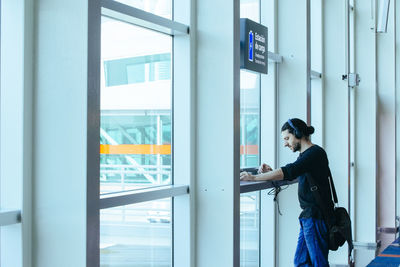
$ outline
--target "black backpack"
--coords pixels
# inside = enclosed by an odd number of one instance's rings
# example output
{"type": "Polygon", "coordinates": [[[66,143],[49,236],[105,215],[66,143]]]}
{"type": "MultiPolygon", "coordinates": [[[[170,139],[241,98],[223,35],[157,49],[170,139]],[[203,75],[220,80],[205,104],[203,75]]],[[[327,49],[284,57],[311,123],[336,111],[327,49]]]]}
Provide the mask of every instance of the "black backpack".
{"type": "Polygon", "coordinates": [[[333,209],[322,200],[318,186],[318,185],[313,178],[308,172],[307,176],[306,174],[310,189],[313,193],[315,199],[322,212],[328,227],[329,233],[329,249],[335,251],[340,247],[347,241],[349,246],[349,257],[351,257],[351,253],[353,249],[351,222],[350,217],[346,209],[342,207],[337,206],[338,201],[335,188],[330,170],[329,171],[329,175],[328,177],[330,185],[331,196],[333,199],[335,206],[333,209]]]}

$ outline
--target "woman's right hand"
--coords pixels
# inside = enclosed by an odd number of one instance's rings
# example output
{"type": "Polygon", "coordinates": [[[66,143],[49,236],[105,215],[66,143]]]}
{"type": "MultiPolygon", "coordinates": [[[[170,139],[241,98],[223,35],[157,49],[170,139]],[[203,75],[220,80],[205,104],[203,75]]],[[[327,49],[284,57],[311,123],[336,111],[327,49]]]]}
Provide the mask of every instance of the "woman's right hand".
{"type": "Polygon", "coordinates": [[[258,170],[259,175],[261,173],[265,173],[273,170],[270,166],[264,163],[261,165],[260,166],[258,170]]]}

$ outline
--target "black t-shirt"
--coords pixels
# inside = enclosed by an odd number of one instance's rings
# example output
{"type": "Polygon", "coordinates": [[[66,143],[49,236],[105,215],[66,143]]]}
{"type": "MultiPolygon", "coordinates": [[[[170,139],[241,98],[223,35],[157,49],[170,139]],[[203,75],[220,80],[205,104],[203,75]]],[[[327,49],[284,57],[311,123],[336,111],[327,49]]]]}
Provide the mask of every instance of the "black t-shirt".
{"type": "Polygon", "coordinates": [[[323,219],[322,213],[310,189],[310,186],[306,177],[306,173],[311,174],[319,189],[319,192],[324,202],[333,207],[333,203],[331,196],[329,181],[328,179],[329,173],[328,159],[325,151],[319,145],[313,145],[302,153],[299,156],[296,161],[281,168],[284,174],[284,180],[293,180],[298,178],[298,195],[300,206],[303,210],[298,218],[310,218],[323,219]]]}

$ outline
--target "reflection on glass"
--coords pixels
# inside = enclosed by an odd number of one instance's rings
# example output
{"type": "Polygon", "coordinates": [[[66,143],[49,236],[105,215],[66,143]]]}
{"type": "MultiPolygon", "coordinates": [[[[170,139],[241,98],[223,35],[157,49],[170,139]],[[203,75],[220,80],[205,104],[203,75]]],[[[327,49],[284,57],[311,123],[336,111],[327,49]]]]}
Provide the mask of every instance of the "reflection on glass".
{"type": "Polygon", "coordinates": [[[258,192],[252,192],[250,193],[242,194],[240,200],[240,267],[255,267],[259,266],[259,203],[260,203],[259,199],[260,193],[258,192]]]}
{"type": "Polygon", "coordinates": [[[102,18],[101,69],[102,73],[101,90],[100,166],[100,175],[101,193],[129,190],[160,185],[171,184],[171,72],[171,62],[172,40],[170,36],[107,18],[102,18]]]}
{"type": "Polygon", "coordinates": [[[100,266],[105,267],[134,266],[141,267],[167,267],[172,266],[172,247],[171,198],[165,199],[101,210],[100,219],[100,266]]]}
{"type": "MultiPolygon", "coordinates": [[[[258,167],[260,164],[260,156],[259,152],[260,142],[260,101],[261,97],[260,88],[260,74],[243,70],[241,70],[240,77],[240,126],[241,132],[240,136],[241,144],[241,153],[240,164],[241,168],[250,167],[258,167]]],[[[260,266],[260,191],[241,195],[240,206],[240,211],[241,215],[240,220],[240,267],[256,267],[260,266]]],[[[260,0],[240,0],[240,18],[248,18],[256,22],[260,22],[260,0]]]]}
{"type": "Polygon", "coordinates": [[[260,82],[259,84],[260,74],[250,72],[242,70],[240,72],[241,89],[240,92],[240,128],[241,132],[240,137],[240,142],[241,146],[240,151],[241,155],[240,160],[240,164],[241,168],[250,167],[257,167],[259,164],[259,155],[260,133],[260,82]]]}
{"type": "Polygon", "coordinates": [[[116,1],[136,8],[141,9],[147,12],[152,13],[156,15],[170,19],[172,18],[171,13],[172,4],[171,0],[114,0],[116,1]]]}
{"type": "MultiPolygon", "coordinates": [[[[260,163],[259,151],[260,141],[260,74],[243,70],[240,70],[240,114],[240,164],[241,168],[250,167],[257,167],[260,163]]],[[[260,245],[259,235],[260,231],[259,224],[259,191],[246,194],[242,194],[240,201],[240,267],[259,267],[259,249],[260,245]]],[[[256,22],[260,22],[260,13],[259,0],[240,0],[240,18],[248,18],[256,22]]]]}
{"type": "MultiPolygon", "coordinates": [[[[259,159],[260,131],[260,88],[259,84],[260,75],[245,71],[241,71],[240,81],[241,79],[240,102],[241,107],[240,118],[241,116],[240,124],[241,132],[240,136],[241,144],[241,156],[240,164],[241,168],[248,167],[256,167],[260,164],[259,159]]],[[[240,226],[240,248],[241,252],[240,257],[240,267],[254,267],[259,266],[259,204],[259,192],[253,192],[253,193],[241,195],[240,206],[241,211],[240,226]]]]}

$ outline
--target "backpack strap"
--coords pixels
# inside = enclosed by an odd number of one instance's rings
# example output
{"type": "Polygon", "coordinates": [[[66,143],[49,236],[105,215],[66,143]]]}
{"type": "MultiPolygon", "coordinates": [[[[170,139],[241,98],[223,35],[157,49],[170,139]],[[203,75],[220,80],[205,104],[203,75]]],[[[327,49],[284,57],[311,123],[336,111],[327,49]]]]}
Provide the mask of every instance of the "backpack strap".
{"type": "MultiPolygon", "coordinates": [[[[331,220],[335,220],[335,216],[333,212],[333,209],[329,209],[321,197],[318,186],[310,173],[306,173],[306,176],[312,192],[314,197],[317,202],[318,206],[320,207],[326,222],[327,223],[329,228],[332,227],[335,222],[331,220]]],[[[329,173],[328,180],[329,178],[331,197],[332,197],[335,204],[339,203],[338,202],[338,201],[335,188],[330,170],[329,168],[329,173]]],[[[347,241],[349,245],[348,250],[349,259],[352,261],[352,256],[353,244],[351,230],[350,233],[345,234],[346,238],[346,242],[347,241]]]]}
{"type": "MultiPolygon", "coordinates": [[[[332,221],[334,218],[333,209],[330,209],[327,205],[323,200],[320,194],[319,187],[310,173],[306,173],[306,175],[308,182],[310,186],[310,189],[317,203],[317,204],[320,208],[327,223],[330,228],[334,222],[332,221]]],[[[336,204],[337,202],[337,198],[335,190],[334,192],[334,196],[336,196],[336,204]]],[[[332,187],[334,188],[334,186],[332,183],[332,187]]]]}
{"type": "Polygon", "coordinates": [[[332,177],[332,175],[329,167],[328,166],[329,175],[328,177],[330,185],[331,193],[333,197],[333,202],[336,204],[338,204],[338,200],[334,184],[332,177]]]}

